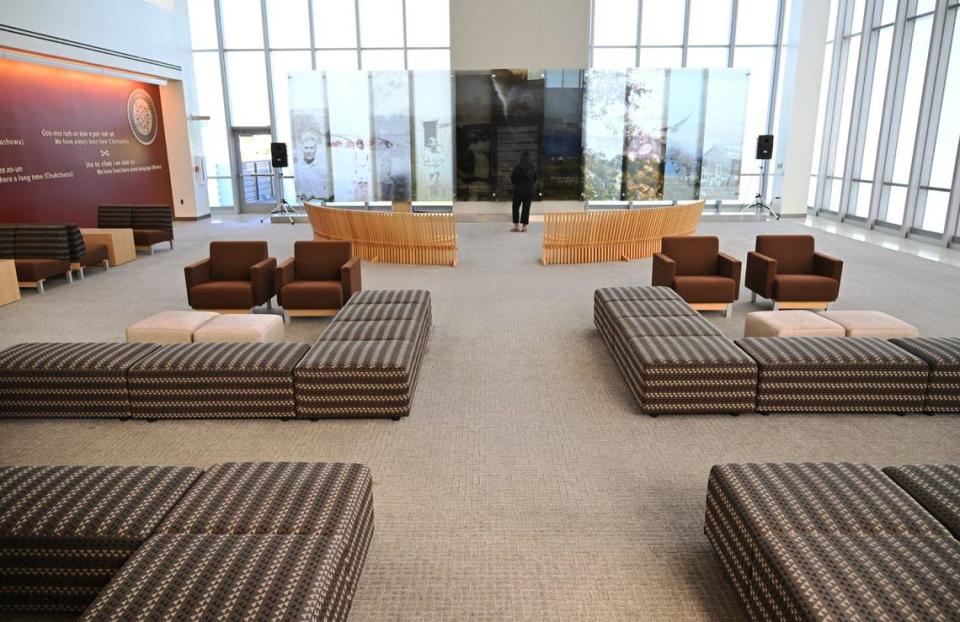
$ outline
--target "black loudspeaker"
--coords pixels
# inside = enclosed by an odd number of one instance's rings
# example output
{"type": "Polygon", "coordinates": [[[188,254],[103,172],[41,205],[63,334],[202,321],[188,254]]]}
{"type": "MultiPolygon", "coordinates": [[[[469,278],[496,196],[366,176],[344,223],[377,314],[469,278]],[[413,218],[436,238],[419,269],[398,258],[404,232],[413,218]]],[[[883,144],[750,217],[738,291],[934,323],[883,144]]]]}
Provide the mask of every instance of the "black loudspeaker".
{"type": "Polygon", "coordinates": [[[756,153],[756,159],[763,160],[770,160],[772,157],[774,135],[759,135],[757,140],[756,153]]]}
{"type": "Polygon", "coordinates": [[[271,150],[272,166],[275,168],[283,168],[288,166],[287,148],[285,143],[271,143],[271,150]]]}

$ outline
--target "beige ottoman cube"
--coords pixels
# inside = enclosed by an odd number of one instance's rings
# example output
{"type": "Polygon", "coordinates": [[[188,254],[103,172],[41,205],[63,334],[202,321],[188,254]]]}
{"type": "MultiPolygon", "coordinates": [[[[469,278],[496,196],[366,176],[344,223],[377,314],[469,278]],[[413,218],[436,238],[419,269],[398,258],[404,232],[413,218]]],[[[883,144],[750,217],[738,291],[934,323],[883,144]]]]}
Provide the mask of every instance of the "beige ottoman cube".
{"type": "Polygon", "coordinates": [[[782,337],[813,336],[844,336],[845,332],[843,327],[816,313],[805,310],[786,310],[782,311],[762,311],[748,313],[746,317],[744,337],[755,337],[778,336],[782,337]]]}
{"type": "Polygon", "coordinates": [[[281,316],[270,314],[224,314],[212,320],[194,333],[194,342],[279,342],[284,340],[284,323],[281,316]]]}
{"type": "Polygon", "coordinates": [[[126,342],[141,342],[161,344],[190,343],[194,332],[218,316],[217,312],[201,311],[162,311],[133,324],[126,329],[126,342]]]}
{"type": "Polygon", "coordinates": [[[867,337],[884,339],[917,337],[920,333],[915,327],[899,319],[879,311],[868,311],[845,310],[841,311],[822,311],[819,315],[845,328],[845,335],[851,337],[867,337]]]}

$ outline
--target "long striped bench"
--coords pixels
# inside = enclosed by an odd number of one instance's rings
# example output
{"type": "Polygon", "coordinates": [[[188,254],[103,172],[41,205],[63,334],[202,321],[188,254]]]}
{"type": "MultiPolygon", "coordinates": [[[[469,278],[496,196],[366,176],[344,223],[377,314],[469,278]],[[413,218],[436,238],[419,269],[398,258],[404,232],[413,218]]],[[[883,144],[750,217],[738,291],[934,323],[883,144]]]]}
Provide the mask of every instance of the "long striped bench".
{"type": "Polygon", "coordinates": [[[372,478],[366,466],[353,464],[295,463],[234,463],[217,465],[206,471],[182,467],[0,467],[0,611],[83,612],[82,620],[239,619],[344,620],[348,614],[373,532],[372,478]]]}
{"type": "Polygon", "coordinates": [[[653,416],[662,413],[855,413],[960,413],[960,338],[927,338],[893,339],[833,337],[750,337],[734,341],[726,337],[667,287],[610,287],[594,291],[594,322],[642,411],[653,416]]]}
{"type": "Polygon", "coordinates": [[[960,524],[960,465],[929,465],[880,468],[872,465],[835,463],[808,464],[728,464],[714,466],[709,475],[704,529],[751,620],[955,620],[960,609],[960,543],[945,526],[960,524]]]}
{"type": "Polygon", "coordinates": [[[409,415],[431,326],[431,297],[427,290],[366,290],[353,296],[312,346],[301,343],[187,343],[162,345],[139,343],[23,343],[0,351],[0,418],[51,417],[98,417],[150,419],[197,418],[247,418],[310,419],[351,417],[398,418],[409,415]]]}

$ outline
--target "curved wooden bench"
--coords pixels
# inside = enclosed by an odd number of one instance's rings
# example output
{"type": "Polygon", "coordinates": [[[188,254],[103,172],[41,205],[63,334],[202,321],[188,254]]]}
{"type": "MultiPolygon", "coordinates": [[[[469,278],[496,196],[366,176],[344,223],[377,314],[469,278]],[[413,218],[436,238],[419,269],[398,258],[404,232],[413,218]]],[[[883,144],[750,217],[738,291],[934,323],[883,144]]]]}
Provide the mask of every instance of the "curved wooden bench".
{"type": "Polygon", "coordinates": [[[304,203],[314,234],[314,239],[351,241],[354,255],[370,261],[379,261],[408,264],[456,266],[457,260],[457,238],[453,214],[430,214],[391,212],[373,212],[332,208],[304,203]]]}
{"type": "Polygon", "coordinates": [[[682,205],[630,210],[568,212],[546,213],[544,219],[542,261],[543,265],[573,263],[586,263],[625,260],[648,257],[661,250],[661,239],[666,236],[690,235],[695,233],[705,203],[701,201],[682,205]]]}

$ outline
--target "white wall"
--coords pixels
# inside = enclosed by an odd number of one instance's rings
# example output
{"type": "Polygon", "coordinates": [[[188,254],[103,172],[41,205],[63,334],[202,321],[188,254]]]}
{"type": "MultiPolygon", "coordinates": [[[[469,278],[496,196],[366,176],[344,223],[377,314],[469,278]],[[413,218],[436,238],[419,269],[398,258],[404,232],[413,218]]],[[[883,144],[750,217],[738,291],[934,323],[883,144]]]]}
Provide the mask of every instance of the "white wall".
{"type": "Polygon", "coordinates": [[[452,69],[459,70],[502,68],[582,68],[588,65],[589,0],[451,0],[451,45],[452,69]]]}
{"type": "Polygon", "coordinates": [[[801,217],[807,213],[807,199],[817,125],[817,116],[829,17],[829,3],[822,0],[794,0],[789,21],[791,26],[787,36],[788,46],[786,52],[783,84],[778,105],[782,107],[779,127],[774,129],[778,139],[774,157],[775,165],[773,183],[774,196],[780,196],[780,210],[784,216],[801,217]]]}
{"type": "Polygon", "coordinates": [[[166,87],[161,87],[161,102],[176,216],[190,218],[201,217],[209,213],[206,188],[192,182],[192,153],[202,153],[202,146],[195,141],[191,146],[187,116],[197,109],[193,85],[189,26],[186,0],[0,0],[0,25],[28,31],[37,35],[0,30],[0,46],[9,48],[156,76],[170,81],[166,87]]]}

